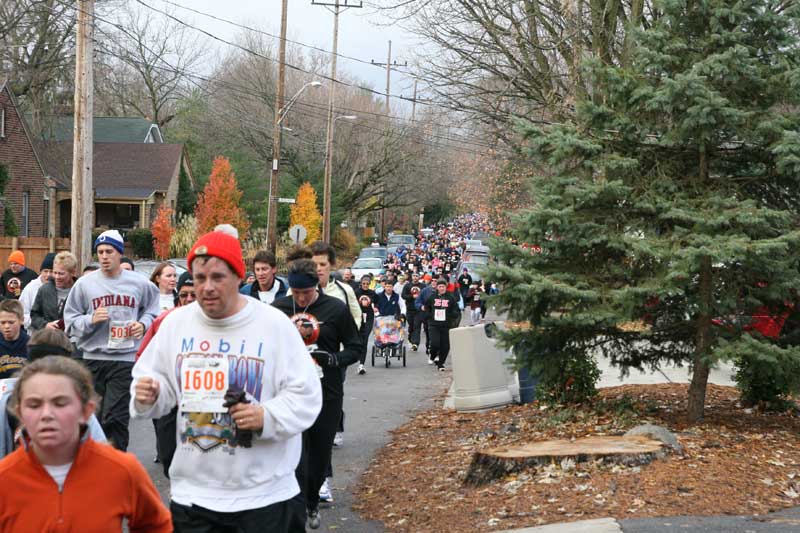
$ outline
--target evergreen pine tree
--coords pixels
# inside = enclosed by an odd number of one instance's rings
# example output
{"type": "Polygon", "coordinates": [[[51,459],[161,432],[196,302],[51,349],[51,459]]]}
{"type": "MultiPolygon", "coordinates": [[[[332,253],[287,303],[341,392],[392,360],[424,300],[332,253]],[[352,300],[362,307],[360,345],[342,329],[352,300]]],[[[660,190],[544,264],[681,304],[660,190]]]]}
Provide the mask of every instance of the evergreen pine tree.
{"type": "Polygon", "coordinates": [[[196,202],[196,194],[192,186],[190,179],[182,164],[181,166],[179,177],[179,186],[176,209],[178,215],[188,215],[193,213],[196,202]]]}
{"type": "Polygon", "coordinates": [[[515,320],[530,320],[531,329],[510,331],[505,341],[523,346],[528,363],[567,391],[572,373],[600,353],[624,369],[654,367],[670,362],[690,364],[693,375],[689,392],[688,417],[691,422],[702,418],[710,364],[723,358],[756,365],[763,371],[788,373],[782,381],[787,390],[796,390],[800,376],[800,351],[750,330],[746,323],[754,313],[780,314],[793,290],[799,286],[797,213],[800,171],[798,7],[764,0],[657,0],[651,28],[637,33],[629,67],[625,69],[590,61],[587,67],[593,93],[578,103],[573,123],[550,127],[526,126],[532,159],[551,172],[534,180],[535,207],[516,216],[512,234],[518,241],[542,245],[543,253],[534,255],[507,241],[494,243],[499,265],[490,269],[489,277],[505,284],[497,303],[515,320]],[[644,321],[649,327],[635,329],[619,327],[632,319],[644,321]]]}

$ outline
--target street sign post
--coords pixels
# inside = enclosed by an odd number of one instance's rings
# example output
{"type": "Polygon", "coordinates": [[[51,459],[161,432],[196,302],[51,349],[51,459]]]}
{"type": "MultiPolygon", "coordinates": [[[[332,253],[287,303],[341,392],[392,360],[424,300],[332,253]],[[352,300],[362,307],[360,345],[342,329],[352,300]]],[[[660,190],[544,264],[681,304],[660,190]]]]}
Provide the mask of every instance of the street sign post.
{"type": "Polygon", "coordinates": [[[293,198],[279,198],[276,200],[280,203],[296,204],[296,200],[293,198]]]}
{"type": "Polygon", "coordinates": [[[289,229],[289,235],[292,240],[295,244],[299,244],[305,240],[307,236],[307,232],[306,228],[302,225],[296,224],[289,229]]]}

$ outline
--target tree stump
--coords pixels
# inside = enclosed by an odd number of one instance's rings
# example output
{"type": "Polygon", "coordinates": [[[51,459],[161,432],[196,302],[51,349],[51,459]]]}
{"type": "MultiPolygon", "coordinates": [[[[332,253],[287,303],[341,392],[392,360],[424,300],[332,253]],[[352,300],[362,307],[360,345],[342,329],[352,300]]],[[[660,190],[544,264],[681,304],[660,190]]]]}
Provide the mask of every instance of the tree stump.
{"type": "Polygon", "coordinates": [[[663,443],[642,436],[619,437],[604,437],[589,437],[573,440],[559,440],[543,441],[519,445],[494,448],[476,452],[467,473],[464,484],[472,486],[480,486],[502,478],[511,473],[559,462],[568,457],[577,463],[600,459],[607,463],[622,464],[629,466],[646,464],[657,458],[662,458],[666,453],[663,443]]]}

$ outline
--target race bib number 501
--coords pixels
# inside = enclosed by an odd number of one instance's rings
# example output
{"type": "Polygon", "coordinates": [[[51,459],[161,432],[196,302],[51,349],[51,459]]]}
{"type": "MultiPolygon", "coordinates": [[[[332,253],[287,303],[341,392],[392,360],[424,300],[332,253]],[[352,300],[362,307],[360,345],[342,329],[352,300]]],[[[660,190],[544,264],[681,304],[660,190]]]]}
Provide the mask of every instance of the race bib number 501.
{"type": "Polygon", "coordinates": [[[184,360],[181,366],[181,386],[182,390],[181,411],[186,412],[196,412],[216,413],[228,411],[223,405],[229,381],[227,362],[220,358],[189,358],[184,360]]]}

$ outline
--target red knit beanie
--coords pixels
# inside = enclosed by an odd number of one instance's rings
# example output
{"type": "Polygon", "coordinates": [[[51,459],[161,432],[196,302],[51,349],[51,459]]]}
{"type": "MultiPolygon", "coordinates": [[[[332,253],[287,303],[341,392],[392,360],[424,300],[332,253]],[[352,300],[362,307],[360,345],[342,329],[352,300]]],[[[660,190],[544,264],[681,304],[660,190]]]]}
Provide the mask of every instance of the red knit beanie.
{"type": "Polygon", "coordinates": [[[193,260],[199,256],[216,257],[226,262],[241,279],[245,279],[246,271],[241,249],[240,241],[236,238],[229,234],[221,231],[213,231],[200,237],[193,246],[188,255],[187,260],[189,270],[191,271],[193,260]]]}

